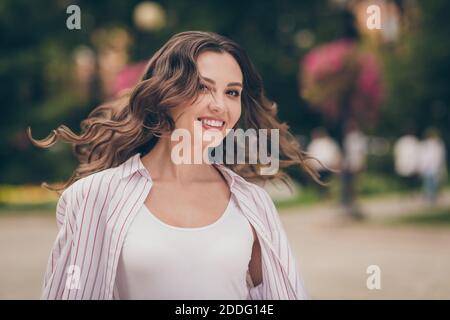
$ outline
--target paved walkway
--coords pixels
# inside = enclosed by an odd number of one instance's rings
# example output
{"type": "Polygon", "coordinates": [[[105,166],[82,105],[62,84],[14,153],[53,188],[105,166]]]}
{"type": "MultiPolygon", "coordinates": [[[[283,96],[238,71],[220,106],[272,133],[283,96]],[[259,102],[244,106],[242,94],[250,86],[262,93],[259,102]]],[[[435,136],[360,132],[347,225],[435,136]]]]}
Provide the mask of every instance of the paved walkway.
{"type": "Polygon", "coordinates": [[[386,227],[379,224],[361,224],[341,221],[335,214],[333,209],[329,207],[329,211],[300,213],[294,210],[281,216],[297,257],[307,290],[312,298],[335,299],[439,299],[443,298],[450,299],[450,228],[410,227],[386,227]],[[381,290],[367,290],[366,282],[368,275],[366,271],[369,265],[378,265],[381,270],[381,290]]]}
{"type": "MultiPolygon", "coordinates": [[[[379,224],[349,222],[339,218],[338,211],[330,204],[305,208],[283,210],[281,216],[299,264],[308,291],[312,298],[336,299],[418,299],[450,298],[450,228],[404,227],[389,227],[379,224]],[[366,286],[366,268],[370,265],[378,265],[381,269],[381,290],[368,290],[366,286]]],[[[29,215],[21,217],[0,215],[0,299],[35,299],[39,297],[44,272],[50,250],[56,235],[55,221],[53,215],[29,215]]],[[[364,201],[361,206],[371,220],[383,217],[404,214],[412,209],[417,210],[426,208],[418,197],[389,198],[364,201]]],[[[450,206],[450,193],[446,193],[440,200],[440,205],[450,206]]]]}

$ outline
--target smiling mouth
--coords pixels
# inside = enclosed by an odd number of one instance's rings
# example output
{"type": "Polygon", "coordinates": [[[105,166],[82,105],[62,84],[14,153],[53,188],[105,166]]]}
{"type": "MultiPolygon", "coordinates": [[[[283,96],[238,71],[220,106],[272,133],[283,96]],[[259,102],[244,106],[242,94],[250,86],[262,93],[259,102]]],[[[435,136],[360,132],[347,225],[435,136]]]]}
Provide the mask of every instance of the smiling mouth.
{"type": "Polygon", "coordinates": [[[224,128],[225,124],[225,122],[221,120],[216,119],[202,118],[198,118],[197,120],[201,122],[202,126],[205,130],[209,130],[213,129],[217,130],[221,130],[224,128]]]}

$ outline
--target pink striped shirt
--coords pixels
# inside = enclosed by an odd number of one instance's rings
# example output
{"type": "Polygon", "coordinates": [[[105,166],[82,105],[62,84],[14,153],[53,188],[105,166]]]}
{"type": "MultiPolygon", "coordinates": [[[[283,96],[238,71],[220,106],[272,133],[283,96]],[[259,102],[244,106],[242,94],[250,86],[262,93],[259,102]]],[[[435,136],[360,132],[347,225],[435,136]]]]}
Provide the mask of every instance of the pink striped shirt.
{"type": "MultiPolygon", "coordinates": [[[[116,299],[115,280],[117,266],[124,238],[128,227],[145,200],[152,186],[152,180],[141,160],[141,154],[137,153],[119,166],[100,171],[78,180],[63,192],[57,204],[56,215],[58,233],[49,257],[43,283],[41,299],[116,299]]],[[[250,298],[256,300],[283,299],[308,299],[301,276],[273,201],[264,189],[246,180],[225,166],[218,164],[214,164],[224,176],[242,212],[255,229],[261,246],[262,268],[262,283],[250,289],[250,298]]]]}

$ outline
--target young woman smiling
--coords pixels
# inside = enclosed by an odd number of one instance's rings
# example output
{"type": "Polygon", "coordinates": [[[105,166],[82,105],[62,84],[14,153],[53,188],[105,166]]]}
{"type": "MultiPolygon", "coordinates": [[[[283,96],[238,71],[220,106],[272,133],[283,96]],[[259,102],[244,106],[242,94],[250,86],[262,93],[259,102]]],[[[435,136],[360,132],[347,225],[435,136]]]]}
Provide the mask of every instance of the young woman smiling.
{"type": "MultiPolygon", "coordinates": [[[[193,137],[200,126],[203,135],[218,134],[223,141],[229,129],[279,129],[280,167],[295,165],[303,167],[317,182],[317,174],[305,164],[306,157],[284,123],[276,119],[276,105],[265,97],[261,79],[243,49],[234,41],[211,32],[188,31],[174,35],[150,60],[142,79],[129,94],[114,102],[99,106],[81,123],[82,133],[77,135],[65,126],[53,130],[53,134],[44,140],[32,140],[37,146],[50,147],[59,139],[72,144],[80,164],[63,188],[44,185],[52,190],[63,191],[57,205],[57,223],[59,231],[50,255],[43,285],[42,299],[303,299],[307,297],[297,265],[275,207],[267,192],[252,182],[280,178],[289,179],[281,170],[272,175],[261,175],[261,161],[255,164],[224,163],[175,164],[172,158],[174,143],[170,137],[177,130],[187,130],[193,137]]],[[[226,158],[226,144],[217,144],[226,158]]]]}

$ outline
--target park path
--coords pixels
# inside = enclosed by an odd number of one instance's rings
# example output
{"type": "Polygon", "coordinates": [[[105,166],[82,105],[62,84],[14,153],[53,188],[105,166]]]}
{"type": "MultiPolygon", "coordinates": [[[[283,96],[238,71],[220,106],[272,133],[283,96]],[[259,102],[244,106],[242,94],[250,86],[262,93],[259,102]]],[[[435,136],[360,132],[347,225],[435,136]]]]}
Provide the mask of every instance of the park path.
{"type": "MultiPolygon", "coordinates": [[[[445,298],[450,299],[450,228],[410,227],[402,226],[396,227],[370,222],[378,219],[401,215],[411,211],[427,209],[418,196],[403,196],[361,201],[361,207],[367,215],[369,222],[355,223],[341,218],[337,209],[331,203],[307,207],[280,210],[282,221],[299,264],[299,268],[304,279],[306,288],[312,299],[414,299],[423,298],[428,299],[445,298]],[[381,270],[381,290],[368,290],[366,286],[366,270],[369,265],[378,265],[381,270]]],[[[50,250],[56,235],[56,226],[53,214],[19,216],[7,215],[0,215],[0,299],[35,299],[39,298],[43,275],[50,250]]],[[[450,192],[441,195],[439,206],[450,206],[450,192]]]]}
{"type": "MultiPolygon", "coordinates": [[[[408,215],[414,212],[426,213],[429,207],[418,194],[389,196],[381,198],[365,199],[358,203],[367,221],[360,223],[345,219],[335,205],[329,203],[307,207],[287,209],[282,211],[282,220],[297,258],[307,290],[312,298],[333,299],[450,299],[450,227],[394,226],[383,223],[387,219],[408,215]],[[378,265],[381,271],[381,290],[369,290],[366,285],[367,269],[369,265],[378,265]]],[[[441,194],[437,203],[437,208],[450,208],[450,190],[441,194]]]]}

